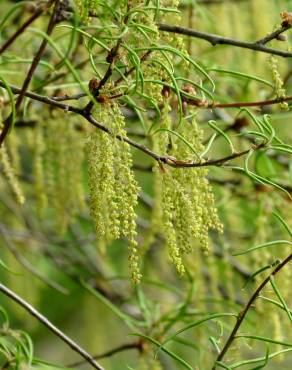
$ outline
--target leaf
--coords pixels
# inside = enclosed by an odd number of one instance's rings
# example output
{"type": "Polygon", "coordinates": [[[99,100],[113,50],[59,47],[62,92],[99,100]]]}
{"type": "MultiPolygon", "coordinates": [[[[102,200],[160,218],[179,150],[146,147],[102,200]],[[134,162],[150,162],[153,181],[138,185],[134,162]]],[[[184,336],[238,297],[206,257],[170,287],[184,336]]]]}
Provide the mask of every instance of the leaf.
{"type": "Polygon", "coordinates": [[[243,334],[239,334],[234,337],[236,338],[246,338],[253,339],[264,342],[272,343],[281,345],[289,347],[292,347],[292,343],[287,342],[283,341],[276,340],[274,339],[261,336],[253,335],[243,334]]]}
{"type": "Polygon", "coordinates": [[[218,127],[216,126],[215,121],[209,120],[211,121],[208,121],[209,126],[210,126],[218,133],[224,138],[229,145],[231,149],[231,150],[232,155],[235,151],[234,147],[233,146],[232,142],[228,135],[222,130],[218,127]]]}
{"type": "Polygon", "coordinates": [[[282,295],[275,282],[275,280],[274,276],[271,276],[270,279],[271,284],[277,296],[281,302],[289,318],[290,322],[292,322],[292,316],[290,311],[287,305],[285,300],[282,295]]]}
{"type": "Polygon", "coordinates": [[[80,281],[81,285],[89,292],[103,303],[118,317],[132,330],[137,326],[141,326],[141,322],[138,322],[140,321],[134,319],[120,310],[120,309],[111,302],[104,296],[94,289],[88,284],[82,280],[80,281]]]}
{"type": "Polygon", "coordinates": [[[269,358],[269,348],[267,345],[266,355],[264,359],[264,363],[250,370],[259,370],[263,368],[267,365],[269,358]]]}
{"type": "Polygon", "coordinates": [[[279,213],[278,215],[278,213],[274,211],[273,214],[281,223],[287,231],[290,234],[288,235],[292,237],[292,230],[289,226],[280,215],[279,213]]]}
{"type": "Polygon", "coordinates": [[[242,289],[244,290],[251,281],[259,274],[268,269],[269,269],[274,266],[278,264],[279,262],[277,259],[274,263],[266,265],[267,266],[262,267],[250,275],[250,276],[246,281],[242,289]]]}
{"type": "Polygon", "coordinates": [[[262,248],[264,248],[276,245],[292,245],[292,244],[290,241],[284,240],[277,240],[275,241],[267,242],[256,246],[243,251],[237,252],[232,254],[233,256],[237,256],[246,254],[262,248]]]}
{"type": "MultiPolygon", "coordinates": [[[[265,357],[260,357],[247,360],[240,361],[230,366],[230,369],[235,369],[239,367],[263,361],[266,359],[266,355],[265,357]]],[[[271,359],[279,355],[290,352],[292,351],[292,349],[288,348],[289,349],[284,349],[270,354],[269,356],[268,354],[268,359],[271,359]]]]}
{"type": "Polygon", "coordinates": [[[154,339],[148,336],[144,335],[140,333],[132,333],[129,335],[138,336],[145,339],[146,339],[160,348],[161,348],[161,350],[180,363],[181,365],[190,370],[194,370],[192,366],[190,365],[180,357],[173,352],[168,349],[161,347],[161,343],[160,343],[154,339]]]}
{"type": "Polygon", "coordinates": [[[170,341],[178,335],[190,329],[200,325],[204,323],[205,322],[212,320],[216,318],[223,317],[236,317],[237,319],[237,315],[232,313],[216,313],[214,314],[208,315],[186,326],[179,330],[169,337],[162,343],[161,348],[159,348],[157,352],[161,349],[162,349],[165,344],[170,341]]]}
{"type": "Polygon", "coordinates": [[[273,88],[274,88],[274,84],[273,83],[263,79],[256,76],[241,72],[230,70],[219,68],[207,68],[207,71],[210,72],[215,72],[229,74],[239,78],[241,77],[260,82],[264,84],[273,88]]]}

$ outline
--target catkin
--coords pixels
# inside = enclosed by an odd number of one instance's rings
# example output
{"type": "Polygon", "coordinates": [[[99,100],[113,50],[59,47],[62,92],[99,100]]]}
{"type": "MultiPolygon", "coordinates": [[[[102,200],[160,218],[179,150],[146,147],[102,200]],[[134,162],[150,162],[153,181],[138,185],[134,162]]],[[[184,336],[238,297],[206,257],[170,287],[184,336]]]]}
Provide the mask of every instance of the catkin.
{"type": "Polygon", "coordinates": [[[111,131],[112,136],[100,131],[93,131],[89,136],[87,148],[90,198],[90,207],[98,238],[104,238],[108,243],[120,237],[124,237],[128,240],[129,250],[129,262],[132,279],[135,283],[139,282],[141,276],[139,268],[139,258],[138,247],[136,239],[136,215],[135,208],[137,204],[137,200],[139,188],[132,170],[132,157],[129,145],[124,140],[117,140],[116,136],[126,137],[126,133],[124,129],[125,124],[124,119],[119,110],[118,106],[114,105],[112,106],[105,106],[95,113],[96,118],[106,124],[111,131]]]}

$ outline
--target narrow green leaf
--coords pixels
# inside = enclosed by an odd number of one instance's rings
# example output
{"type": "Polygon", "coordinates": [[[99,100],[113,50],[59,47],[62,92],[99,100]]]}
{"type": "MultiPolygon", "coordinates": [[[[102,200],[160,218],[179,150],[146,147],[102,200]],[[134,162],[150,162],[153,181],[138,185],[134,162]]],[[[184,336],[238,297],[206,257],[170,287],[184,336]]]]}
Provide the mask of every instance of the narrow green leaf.
{"type": "Polygon", "coordinates": [[[285,341],[281,341],[270,338],[265,337],[261,336],[253,335],[243,334],[239,334],[234,337],[236,338],[244,338],[253,339],[264,342],[272,343],[289,347],[292,347],[292,343],[287,342],[285,341]]]}
{"type": "Polygon", "coordinates": [[[288,307],[286,302],[277,286],[273,275],[272,277],[271,275],[270,280],[271,284],[277,296],[285,309],[286,312],[289,318],[290,322],[292,322],[292,316],[289,308],[288,307]]]}
{"type": "Polygon", "coordinates": [[[194,370],[192,366],[190,365],[180,357],[173,352],[168,349],[161,347],[161,343],[160,343],[154,339],[148,336],[144,335],[140,333],[133,333],[130,335],[138,336],[142,338],[146,339],[158,347],[162,349],[161,350],[180,363],[181,365],[190,370],[194,370]]]}
{"type": "Polygon", "coordinates": [[[233,252],[233,256],[236,256],[246,254],[253,251],[263,248],[272,246],[277,245],[292,245],[292,244],[290,241],[284,240],[277,240],[275,241],[267,242],[253,247],[246,250],[234,253],[233,252]]]}

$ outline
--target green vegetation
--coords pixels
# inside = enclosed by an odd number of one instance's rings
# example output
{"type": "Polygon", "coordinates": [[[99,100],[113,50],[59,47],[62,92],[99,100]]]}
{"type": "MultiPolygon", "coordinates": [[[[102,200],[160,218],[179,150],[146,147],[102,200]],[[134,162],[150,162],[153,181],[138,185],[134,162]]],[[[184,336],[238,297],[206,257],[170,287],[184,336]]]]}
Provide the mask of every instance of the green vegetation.
{"type": "Polygon", "coordinates": [[[23,1],[1,0],[0,5],[0,312],[0,369],[68,369],[79,368],[149,370],[292,369],[291,228],[292,161],[291,108],[292,97],[291,40],[292,17],[290,0],[108,0],[53,0],[23,1]]]}

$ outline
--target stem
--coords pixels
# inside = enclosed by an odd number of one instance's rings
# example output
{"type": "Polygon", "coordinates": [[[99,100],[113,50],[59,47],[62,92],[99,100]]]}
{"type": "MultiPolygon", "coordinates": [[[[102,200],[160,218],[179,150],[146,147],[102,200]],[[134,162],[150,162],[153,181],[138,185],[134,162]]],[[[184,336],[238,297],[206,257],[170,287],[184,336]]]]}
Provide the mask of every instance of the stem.
{"type": "Polygon", "coordinates": [[[277,38],[278,36],[287,30],[291,28],[291,25],[281,25],[281,27],[272,32],[263,38],[257,41],[258,44],[260,44],[264,45],[270,41],[277,38]]]}
{"type": "MultiPolygon", "coordinates": [[[[100,123],[96,121],[94,117],[84,109],[58,102],[50,98],[34,93],[30,92],[26,92],[25,95],[33,99],[55,107],[63,110],[66,112],[73,112],[83,117],[90,123],[94,126],[103,131],[109,134],[119,140],[125,142],[148,155],[154,159],[161,164],[165,164],[175,168],[196,167],[200,167],[215,166],[220,167],[230,160],[238,158],[244,156],[250,152],[250,148],[240,152],[236,152],[228,156],[223,157],[218,159],[213,159],[206,161],[196,162],[198,161],[187,161],[168,156],[161,155],[153,151],[144,145],[137,142],[125,136],[117,135],[113,135],[110,129],[109,129],[100,123]]],[[[21,90],[14,86],[10,86],[13,93],[19,94],[21,90]]],[[[256,150],[264,147],[264,142],[252,148],[256,150]]],[[[4,88],[6,87],[0,80],[0,86],[4,88]]]]}
{"type": "Polygon", "coordinates": [[[292,260],[292,252],[279,264],[276,267],[258,287],[253,294],[242,311],[239,314],[237,320],[233,329],[223,348],[219,354],[211,370],[216,370],[216,364],[221,361],[230,347],[236,337],[236,335],[249,310],[256,299],[262,290],[268,283],[273,276],[274,276],[284,267],[292,260]]]}
{"type": "MultiPolygon", "coordinates": [[[[99,82],[97,87],[96,87],[92,93],[93,97],[96,98],[98,97],[100,91],[112,75],[114,67],[114,64],[117,58],[119,58],[119,55],[118,55],[121,44],[123,40],[122,38],[119,38],[116,44],[109,52],[106,59],[109,63],[108,67],[103,77],[99,82]]],[[[89,115],[94,105],[94,103],[91,99],[88,103],[84,109],[89,115]]],[[[126,15],[123,21],[124,25],[126,25],[127,24],[129,19],[129,15],[126,15]]],[[[130,4],[128,2],[127,8],[127,12],[128,12],[130,8],[130,4]]]]}
{"type": "MultiPolygon", "coordinates": [[[[110,357],[120,352],[128,350],[135,349],[139,351],[141,351],[142,347],[141,343],[139,342],[135,343],[131,343],[122,345],[111,350],[105,352],[99,355],[96,355],[92,357],[95,359],[100,359],[110,357]]],[[[74,368],[84,364],[85,361],[83,360],[84,361],[80,361],[67,365],[68,368],[74,368]]]]}
{"type": "Polygon", "coordinates": [[[67,336],[59,329],[50,322],[50,321],[27,302],[25,301],[15,293],[5,286],[0,283],[0,291],[19,305],[25,309],[28,313],[34,317],[45,326],[53,333],[69,346],[72,350],[76,352],[81,356],[94,368],[100,370],[104,370],[104,368],[99,365],[93,358],[92,356],[83,349],[75,342],[67,336]]]}
{"type": "Polygon", "coordinates": [[[43,9],[37,9],[25,23],[8,39],[0,49],[0,55],[19,37],[32,22],[36,19],[43,13],[43,9]]]}
{"type": "MultiPolygon", "coordinates": [[[[292,57],[292,52],[289,52],[267,47],[261,42],[249,42],[238,40],[204,32],[196,31],[196,30],[184,27],[168,25],[168,24],[159,23],[158,26],[161,31],[163,31],[185,35],[205,40],[209,42],[214,46],[221,44],[222,45],[231,45],[237,47],[254,50],[266,53],[280,56],[290,58],[292,57]]],[[[290,25],[287,29],[291,27],[290,25]]]]}
{"type": "Polygon", "coordinates": [[[249,107],[264,106],[278,104],[283,102],[287,102],[292,101],[292,96],[288,96],[286,97],[281,97],[273,99],[260,101],[247,102],[243,102],[221,103],[210,103],[202,101],[194,100],[188,98],[183,100],[189,104],[192,105],[197,106],[200,108],[210,108],[208,109],[217,108],[234,108],[249,107]]]}
{"type": "MultiPolygon", "coordinates": [[[[48,41],[47,39],[43,39],[39,49],[33,60],[30,68],[27,75],[15,104],[15,108],[16,112],[18,112],[24,97],[34,73],[37,67],[46,48],[48,41]]],[[[55,0],[55,4],[52,16],[51,17],[46,32],[49,37],[52,33],[56,23],[60,0],[55,0]]],[[[13,123],[12,120],[12,115],[11,113],[4,122],[4,126],[2,131],[0,135],[0,148],[13,123]]]]}

